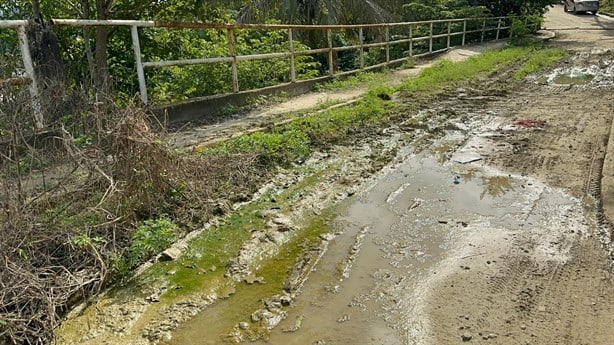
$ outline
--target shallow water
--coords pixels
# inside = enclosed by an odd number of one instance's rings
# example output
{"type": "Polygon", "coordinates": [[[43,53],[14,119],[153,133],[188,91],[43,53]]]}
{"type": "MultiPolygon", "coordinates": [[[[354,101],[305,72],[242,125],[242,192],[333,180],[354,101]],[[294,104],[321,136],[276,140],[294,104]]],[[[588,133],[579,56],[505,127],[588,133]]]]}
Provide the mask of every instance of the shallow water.
{"type": "MultiPolygon", "coordinates": [[[[310,276],[292,308],[287,309],[288,317],[270,332],[270,338],[255,343],[262,344],[409,344],[424,331],[424,326],[416,315],[415,304],[420,297],[414,294],[415,286],[428,275],[437,274],[434,270],[458,237],[477,227],[518,230],[526,219],[527,209],[540,197],[543,187],[538,187],[520,177],[514,177],[484,168],[480,163],[463,165],[451,162],[442,164],[440,158],[426,155],[407,155],[403,162],[385,171],[360,194],[355,197],[333,223],[332,232],[338,235],[331,241],[327,252],[310,276]],[[452,183],[455,175],[462,176],[459,184],[452,183]],[[298,325],[298,330],[290,331],[298,325]]],[[[231,299],[227,302],[218,303],[179,329],[173,336],[172,344],[218,344],[237,322],[244,322],[224,309],[236,310],[237,302],[250,309],[250,303],[231,299]]],[[[244,315],[249,315],[249,310],[243,310],[244,315]]]]}

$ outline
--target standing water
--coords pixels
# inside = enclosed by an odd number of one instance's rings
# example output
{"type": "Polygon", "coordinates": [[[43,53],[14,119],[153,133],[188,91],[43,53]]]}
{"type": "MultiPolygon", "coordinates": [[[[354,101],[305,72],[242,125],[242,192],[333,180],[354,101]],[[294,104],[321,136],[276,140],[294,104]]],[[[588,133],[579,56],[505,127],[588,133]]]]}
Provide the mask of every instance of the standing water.
{"type": "MultiPolygon", "coordinates": [[[[526,219],[529,207],[540,197],[543,187],[534,186],[524,178],[514,177],[473,164],[440,163],[435,157],[409,155],[402,163],[385,171],[351,202],[332,224],[332,232],[337,235],[330,243],[328,250],[303,287],[292,308],[287,309],[288,316],[262,340],[257,344],[415,344],[429,329],[420,306],[425,296],[420,293],[419,285],[428,278],[437,274],[436,267],[454,247],[457,240],[471,231],[493,231],[498,228],[517,230],[526,219]]],[[[172,344],[216,344],[223,341],[236,323],[250,320],[237,320],[225,314],[224,308],[229,307],[222,302],[203,313],[177,330],[173,336],[172,344]]]]}

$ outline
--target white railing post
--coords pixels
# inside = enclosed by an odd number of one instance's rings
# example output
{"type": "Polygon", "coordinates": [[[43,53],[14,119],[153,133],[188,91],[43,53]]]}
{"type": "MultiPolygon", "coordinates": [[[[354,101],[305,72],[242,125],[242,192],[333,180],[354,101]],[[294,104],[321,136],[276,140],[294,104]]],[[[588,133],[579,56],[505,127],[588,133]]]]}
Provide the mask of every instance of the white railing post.
{"type": "Polygon", "coordinates": [[[288,37],[290,56],[290,80],[292,83],[296,82],[296,71],[295,58],[295,54],[293,36],[293,31],[290,27],[288,30],[288,37]]]}
{"type": "Polygon", "coordinates": [[[329,73],[330,76],[334,75],[334,62],[333,49],[332,30],[327,28],[328,53],[329,73]]]}
{"type": "Polygon", "coordinates": [[[30,80],[29,87],[29,91],[31,99],[31,103],[33,110],[36,128],[41,130],[44,126],[44,122],[40,95],[37,81],[29,47],[29,44],[25,29],[25,26],[18,26],[16,29],[18,34],[21,53],[25,71],[27,76],[30,80]]]}
{"type": "Polygon", "coordinates": [[[499,18],[498,21],[496,35],[496,39],[494,40],[499,40],[500,31],[501,25],[501,18],[499,18]]]}
{"type": "Polygon", "coordinates": [[[484,40],[485,34],[486,23],[486,19],[483,19],[483,22],[481,36],[481,42],[485,41],[484,40]]]}
{"type": "Polygon", "coordinates": [[[430,22],[429,35],[429,52],[430,54],[433,50],[433,22],[430,22]]]}
{"type": "Polygon", "coordinates": [[[138,34],[138,28],[135,24],[131,27],[132,45],[133,43],[134,56],[136,64],[138,80],[139,82],[140,97],[143,104],[148,104],[148,96],[144,71],[141,54],[140,42],[138,34]]]}
{"type": "Polygon", "coordinates": [[[463,29],[462,40],[462,44],[460,45],[464,46],[465,45],[466,35],[467,21],[465,18],[463,21],[463,29]]]}
{"type": "Polygon", "coordinates": [[[359,29],[360,53],[359,51],[360,64],[360,68],[361,70],[364,69],[364,42],[363,29],[361,26],[359,29]]]}
{"type": "Polygon", "coordinates": [[[233,91],[238,94],[239,90],[238,69],[237,62],[237,55],[235,41],[234,33],[232,28],[228,28],[227,31],[228,42],[228,46],[229,54],[232,59],[231,65],[232,77],[232,81],[233,91]]]}

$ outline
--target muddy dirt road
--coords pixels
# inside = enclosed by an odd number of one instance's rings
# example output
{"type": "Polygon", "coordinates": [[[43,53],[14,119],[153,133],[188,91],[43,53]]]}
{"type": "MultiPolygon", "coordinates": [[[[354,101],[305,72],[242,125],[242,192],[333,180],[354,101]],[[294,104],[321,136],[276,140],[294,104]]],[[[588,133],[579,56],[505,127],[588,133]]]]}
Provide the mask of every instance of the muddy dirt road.
{"type": "MultiPolygon", "coordinates": [[[[557,67],[514,84],[507,69],[484,80],[449,90],[397,125],[375,132],[372,138],[357,139],[354,145],[337,147],[317,154],[304,164],[302,172],[282,172],[270,188],[280,190],[275,206],[263,212],[273,226],[287,229],[276,233],[256,231],[225,270],[240,277],[235,284],[167,305],[158,298],[162,288],[142,283],[140,293],[124,293],[120,297],[104,298],[65,325],[59,339],[65,344],[220,344],[254,340],[258,344],[460,344],[614,344],[614,285],[611,228],[604,220],[600,205],[613,198],[607,177],[613,174],[604,163],[614,155],[614,143],[609,142],[614,114],[614,53],[611,34],[614,23],[605,17],[565,15],[559,6],[553,8],[544,26],[555,28],[558,36],[547,44],[572,50],[557,67]],[[288,234],[303,225],[305,214],[319,215],[327,209],[334,211],[317,247],[308,247],[294,266],[302,269],[285,293],[279,290],[261,300],[253,290],[266,290],[272,283],[263,265],[249,270],[242,266],[242,258],[276,253],[274,243],[286,243],[288,234]],[[576,27],[606,26],[611,30],[569,30],[560,25],[577,22],[576,27]]],[[[215,274],[208,268],[197,274],[215,274]]]]}
{"type": "MultiPolygon", "coordinates": [[[[612,259],[602,245],[609,240],[609,228],[602,223],[599,208],[601,170],[614,114],[614,53],[602,50],[612,46],[610,32],[593,31],[594,26],[613,25],[601,17],[567,15],[557,5],[545,26],[557,29],[558,37],[552,44],[575,50],[573,56],[550,74],[527,81],[525,90],[509,90],[504,86],[505,75],[493,78],[490,85],[448,93],[431,112],[433,117],[445,109],[452,128],[421,152],[410,146],[351,202],[336,223],[337,237],[330,243],[328,251],[308,280],[285,319],[271,333],[267,343],[276,344],[456,344],[462,342],[500,344],[614,344],[614,289],[611,272],[612,259]],[[573,76],[591,71],[595,78],[584,80],[573,76]],[[570,25],[590,30],[566,30],[570,25]],[[465,164],[458,163],[476,158],[480,160],[465,164]]],[[[215,322],[215,317],[202,315],[176,331],[172,344],[187,344],[193,339],[221,339],[205,335],[204,325],[215,322]]]]}

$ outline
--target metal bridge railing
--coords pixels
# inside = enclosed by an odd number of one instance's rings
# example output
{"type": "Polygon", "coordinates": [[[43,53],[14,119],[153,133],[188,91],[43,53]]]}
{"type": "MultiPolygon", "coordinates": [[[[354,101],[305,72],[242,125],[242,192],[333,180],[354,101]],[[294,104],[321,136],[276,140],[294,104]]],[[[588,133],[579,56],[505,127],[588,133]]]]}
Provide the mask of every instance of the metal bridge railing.
{"type": "MultiPolygon", "coordinates": [[[[460,37],[460,46],[465,45],[469,34],[479,35],[482,42],[495,32],[494,39],[499,41],[507,31],[510,38],[512,33],[510,29],[512,17],[487,17],[437,20],[413,22],[349,25],[289,25],[267,24],[229,24],[116,20],[104,20],[54,19],[49,22],[53,26],[91,27],[102,26],[130,28],[141,101],[145,104],[150,104],[145,73],[146,68],[160,68],[164,67],[223,63],[231,65],[232,92],[240,92],[238,65],[243,61],[285,58],[289,59],[290,69],[289,81],[293,83],[297,81],[296,58],[303,55],[325,54],[328,62],[328,75],[338,75],[385,66],[419,56],[437,53],[449,49],[452,45],[452,38],[460,37]],[[143,61],[139,31],[147,28],[190,29],[213,29],[225,31],[228,39],[227,56],[161,61],[143,61]],[[235,33],[237,29],[246,30],[287,31],[287,50],[273,53],[242,55],[237,54],[235,33]],[[304,50],[295,50],[295,32],[300,30],[309,30],[324,31],[326,39],[327,46],[304,50]],[[348,50],[357,50],[359,57],[359,68],[349,71],[335,71],[334,60],[334,53],[348,50]],[[342,46],[334,46],[332,33],[337,30],[349,30],[358,31],[358,44],[342,46]],[[385,52],[385,61],[371,66],[365,65],[365,52],[372,48],[379,48],[385,52]],[[384,30],[378,42],[365,43],[365,30],[384,30]],[[391,59],[391,48],[402,44],[407,53],[401,58],[391,59]],[[417,52],[415,48],[418,42],[428,42],[428,50],[417,52]],[[446,40],[444,48],[435,49],[434,40],[446,40]],[[391,30],[407,33],[404,35],[391,35],[391,30]],[[434,29],[434,25],[438,25],[438,33],[434,29]]],[[[44,124],[39,92],[25,28],[30,24],[25,20],[0,20],[0,29],[13,29],[17,31],[25,76],[2,81],[0,83],[28,83],[36,126],[42,128],[44,124]]]]}

